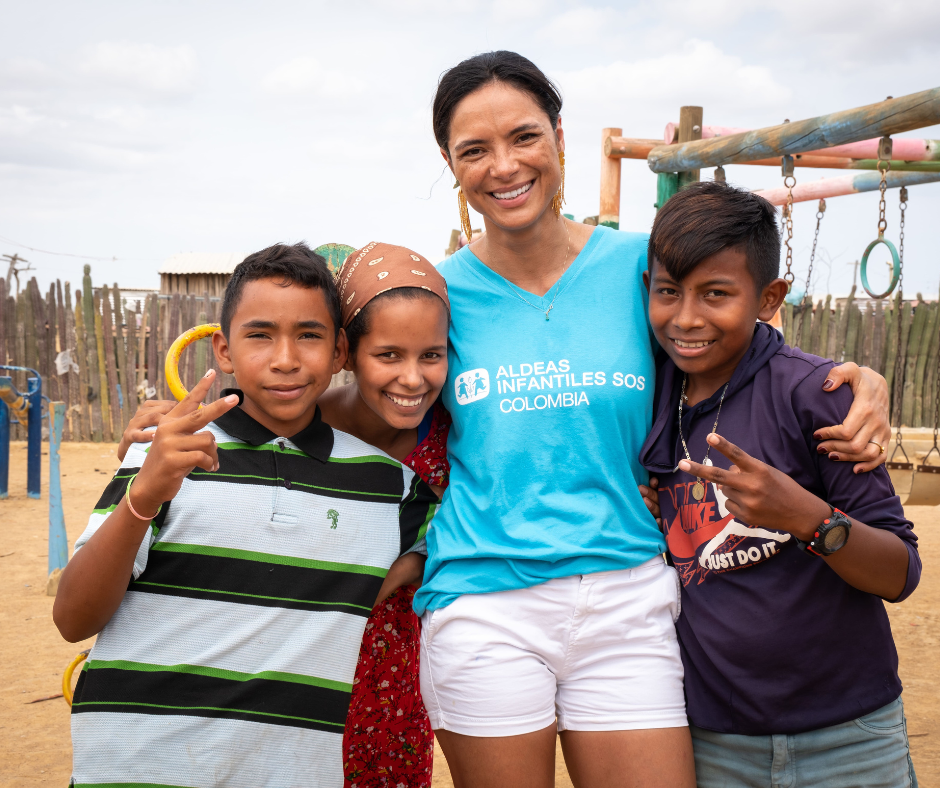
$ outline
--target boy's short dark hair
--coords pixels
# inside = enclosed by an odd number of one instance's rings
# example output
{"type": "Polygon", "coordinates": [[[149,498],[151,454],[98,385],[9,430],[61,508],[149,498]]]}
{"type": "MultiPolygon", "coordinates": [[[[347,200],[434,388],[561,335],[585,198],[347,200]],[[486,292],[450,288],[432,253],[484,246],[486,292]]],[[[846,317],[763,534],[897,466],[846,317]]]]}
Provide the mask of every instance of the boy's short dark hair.
{"type": "Polygon", "coordinates": [[[333,276],[325,259],[305,245],[301,242],[293,245],[276,244],[250,255],[237,265],[226,287],[222,305],[220,324],[223,334],[228,337],[231,321],[238,305],[245,285],[249,282],[267,278],[280,279],[279,284],[284,287],[295,285],[305,288],[322,290],[333,321],[334,336],[338,336],[341,320],[339,299],[333,276]]]}
{"type": "Polygon", "coordinates": [[[658,212],[653,225],[648,246],[648,265],[651,273],[654,258],[677,283],[693,271],[703,260],[729,247],[741,247],[745,251],[748,267],[759,292],[779,276],[780,256],[780,239],[776,210],[767,200],[746,190],[739,189],[722,182],[707,181],[695,183],[672,196],[658,212]]]}

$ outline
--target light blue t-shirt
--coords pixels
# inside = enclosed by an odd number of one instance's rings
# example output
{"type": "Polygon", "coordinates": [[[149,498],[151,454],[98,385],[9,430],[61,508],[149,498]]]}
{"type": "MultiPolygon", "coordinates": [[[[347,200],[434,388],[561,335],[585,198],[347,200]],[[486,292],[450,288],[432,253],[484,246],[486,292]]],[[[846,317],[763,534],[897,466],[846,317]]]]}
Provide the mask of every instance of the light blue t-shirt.
{"type": "Polygon", "coordinates": [[[655,369],[642,274],[646,267],[647,236],[598,227],[558,283],[541,298],[518,288],[488,268],[466,246],[438,268],[446,278],[451,305],[449,372],[442,397],[454,420],[448,438],[451,481],[427,535],[429,557],[424,582],[413,601],[417,613],[444,607],[461,595],[530,587],[554,578],[632,568],[664,552],[664,541],[636,486],[649,478],[637,459],[651,424],[655,369]],[[555,296],[549,321],[544,314],[555,296]]]}

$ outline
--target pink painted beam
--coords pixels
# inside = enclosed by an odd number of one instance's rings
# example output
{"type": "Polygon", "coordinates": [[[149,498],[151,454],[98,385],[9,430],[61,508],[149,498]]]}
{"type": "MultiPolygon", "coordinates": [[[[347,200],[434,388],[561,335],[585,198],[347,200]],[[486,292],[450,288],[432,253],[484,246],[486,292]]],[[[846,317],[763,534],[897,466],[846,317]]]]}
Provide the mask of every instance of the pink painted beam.
{"type": "MultiPolygon", "coordinates": [[[[833,197],[878,190],[880,183],[880,174],[876,172],[866,172],[860,174],[827,178],[797,184],[793,190],[793,202],[799,202],[826,199],[833,197]]],[[[889,172],[887,178],[887,188],[898,188],[904,186],[912,186],[940,181],[940,173],[930,172],[889,172]]],[[[782,206],[787,203],[788,191],[785,187],[754,191],[774,205],[782,206]]]]}
{"type": "MultiPolygon", "coordinates": [[[[893,139],[892,159],[900,161],[940,161],[940,140],[903,138],[899,137],[893,139]]],[[[870,139],[858,142],[810,151],[803,155],[824,157],[857,159],[877,159],[879,139],[870,139]]],[[[714,126],[703,126],[702,139],[730,136],[734,134],[745,133],[752,130],[745,128],[714,126]]],[[[668,123],[665,128],[664,137],[665,144],[674,144],[677,140],[678,123],[668,123]]]]}

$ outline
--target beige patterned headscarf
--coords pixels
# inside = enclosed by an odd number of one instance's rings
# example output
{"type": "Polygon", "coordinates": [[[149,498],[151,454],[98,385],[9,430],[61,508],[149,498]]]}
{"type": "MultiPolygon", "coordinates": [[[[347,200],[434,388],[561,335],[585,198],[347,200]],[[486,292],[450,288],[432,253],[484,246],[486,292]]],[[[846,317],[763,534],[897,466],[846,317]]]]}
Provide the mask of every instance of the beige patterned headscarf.
{"type": "Polygon", "coordinates": [[[337,274],[337,286],[341,302],[342,324],[344,329],[372,299],[384,292],[398,288],[415,287],[427,290],[439,296],[450,311],[446,282],[439,272],[427,259],[404,247],[378,242],[373,242],[349,255],[337,274]]]}

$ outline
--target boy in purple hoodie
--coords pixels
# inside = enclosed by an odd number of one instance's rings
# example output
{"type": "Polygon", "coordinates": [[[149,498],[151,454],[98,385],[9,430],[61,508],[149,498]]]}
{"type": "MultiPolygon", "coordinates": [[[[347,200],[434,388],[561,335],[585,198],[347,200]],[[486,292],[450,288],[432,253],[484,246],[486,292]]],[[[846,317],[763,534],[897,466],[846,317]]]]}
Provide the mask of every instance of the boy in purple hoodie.
{"type": "Polygon", "coordinates": [[[897,655],[883,601],[900,602],[912,593],[922,572],[914,534],[884,467],[856,476],[851,465],[826,459],[814,434],[821,426],[843,422],[852,400],[848,389],[824,394],[821,387],[834,363],[786,346],[778,332],[767,324],[787,295],[787,283],[778,277],[780,244],[775,209],[761,197],[720,183],[700,182],[677,194],[657,214],[648,247],[649,322],[664,353],[657,372],[653,427],[640,459],[659,480],[659,498],[668,550],[682,583],[679,636],[699,787],[916,786],[908,747],[897,655]]]}

